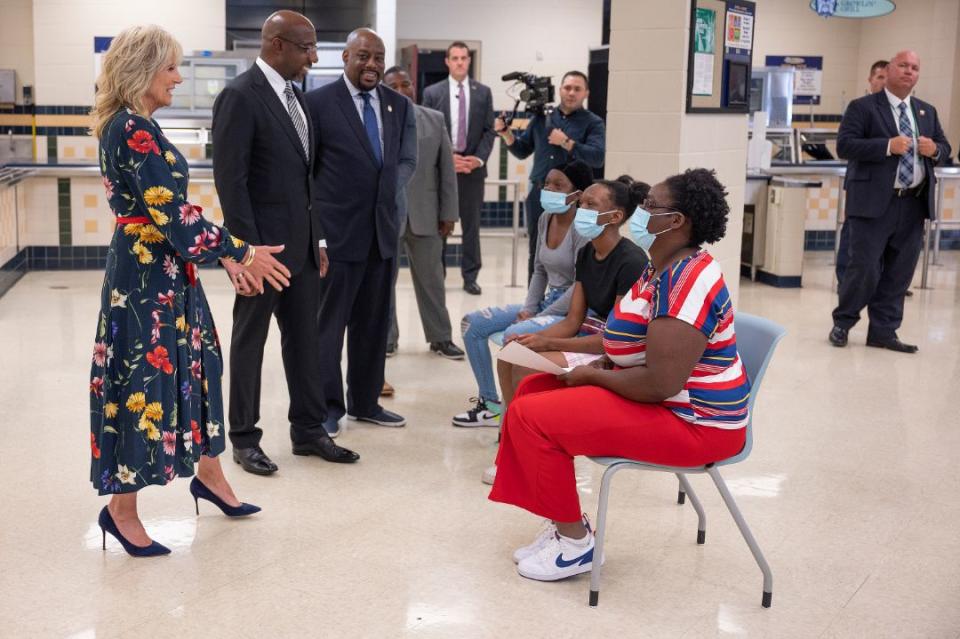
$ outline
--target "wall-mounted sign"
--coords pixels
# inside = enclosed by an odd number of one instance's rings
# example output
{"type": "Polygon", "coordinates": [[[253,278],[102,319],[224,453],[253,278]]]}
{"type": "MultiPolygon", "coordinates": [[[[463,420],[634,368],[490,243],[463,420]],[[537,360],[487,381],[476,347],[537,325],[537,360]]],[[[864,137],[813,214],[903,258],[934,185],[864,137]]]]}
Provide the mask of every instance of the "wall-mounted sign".
{"type": "Polygon", "coordinates": [[[810,0],[810,8],[822,17],[869,18],[886,15],[894,11],[896,6],[892,0],[810,0]]]}
{"type": "Polygon", "coordinates": [[[764,64],[768,67],[776,67],[789,66],[795,68],[794,79],[793,104],[808,104],[819,105],[822,91],[822,78],[823,60],[822,56],[766,56],[764,64]]]}

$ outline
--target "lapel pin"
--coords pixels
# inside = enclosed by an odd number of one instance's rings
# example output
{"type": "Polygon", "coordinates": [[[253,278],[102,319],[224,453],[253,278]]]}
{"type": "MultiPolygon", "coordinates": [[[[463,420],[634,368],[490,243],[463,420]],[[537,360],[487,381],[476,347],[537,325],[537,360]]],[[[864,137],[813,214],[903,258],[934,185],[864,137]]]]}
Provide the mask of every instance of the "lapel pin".
{"type": "MultiPolygon", "coordinates": [[[[391,112],[392,114],[392,110],[393,110],[391,105],[388,105],[387,108],[388,112],[391,112]]],[[[921,113],[922,115],[922,112],[921,113]]]]}
{"type": "Polygon", "coordinates": [[[925,115],[925,111],[921,109],[920,111],[919,109],[919,114],[920,116],[924,116],[925,115]]]}

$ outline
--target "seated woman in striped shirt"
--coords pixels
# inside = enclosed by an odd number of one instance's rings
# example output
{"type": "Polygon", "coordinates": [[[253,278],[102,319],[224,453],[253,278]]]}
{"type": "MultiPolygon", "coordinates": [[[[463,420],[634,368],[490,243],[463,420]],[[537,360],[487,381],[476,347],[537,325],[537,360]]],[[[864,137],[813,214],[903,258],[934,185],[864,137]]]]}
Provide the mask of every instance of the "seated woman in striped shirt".
{"type": "Polygon", "coordinates": [[[621,456],[665,465],[698,466],[737,454],[744,445],[750,383],[737,353],[733,309],[719,264],[700,246],[723,238],[729,211],[725,190],[712,171],[694,168],[654,186],[630,220],[630,230],[637,244],[649,251],[651,262],[644,274],[616,304],[607,319],[603,340],[605,356],[588,366],[579,366],[559,377],[545,374],[530,376],[521,383],[505,417],[497,461],[498,471],[489,499],[522,507],[549,520],[533,543],[514,552],[520,575],[549,582],[592,570],[594,539],[579,504],[573,460],[576,455],[621,456]]]}

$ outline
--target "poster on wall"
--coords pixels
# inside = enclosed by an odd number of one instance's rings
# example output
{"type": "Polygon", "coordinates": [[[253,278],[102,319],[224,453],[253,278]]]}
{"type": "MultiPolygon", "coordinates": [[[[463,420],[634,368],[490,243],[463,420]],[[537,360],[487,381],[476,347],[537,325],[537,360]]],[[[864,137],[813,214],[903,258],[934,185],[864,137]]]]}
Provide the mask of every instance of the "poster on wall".
{"type": "Polygon", "coordinates": [[[891,0],[810,0],[810,9],[825,18],[833,17],[850,18],[870,18],[886,15],[894,11],[897,5],[891,0]]]}
{"type": "Polygon", "coordinates": [[[821,101],[823,56],[766,56],[765,65],[775,67],[790,66],[795,68],[794,81],[794,97],[793,104],[800,105],[819,105],[821,101]]]}
{"type": "Polygon", "coordinates": [[[104,53],[108,50],[114,36],[94,36],[94,82],[95,84],[102,70],[102,58],[104,53]]]}
{"type": "Polygon", "coordinates": [[[726,15],[725,34],[725,47],[742,51],[750,51],[752,47],[752,39],[754,16],[747,13],[734,10],[729,10],[726,15]]]}
{"type": "Polygon", "coordinates": [[[694,66],[693,95],[709,96],[713,94],[714,74],[714,58],[716,51],[715,35],[716,27],[716,14],[714,10],[696,7],[694,39],[694,66]]]}

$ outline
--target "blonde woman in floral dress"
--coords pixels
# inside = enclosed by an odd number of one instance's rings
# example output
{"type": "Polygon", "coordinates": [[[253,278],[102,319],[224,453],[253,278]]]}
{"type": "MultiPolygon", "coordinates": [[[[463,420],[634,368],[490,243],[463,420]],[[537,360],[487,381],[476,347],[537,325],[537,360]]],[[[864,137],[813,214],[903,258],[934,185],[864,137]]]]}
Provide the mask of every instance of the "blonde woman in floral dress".
{"type": "Polygon", "coordinates": [[[202,216],[201,209],[187,202],[188,168],[184,158],[150,117],[156,109],[171,104],[173,88],[182,81],[178,69],[182,49],[172,36],[157,26],[128,28],[115,38],[104,58],[93,115],[93,131],[100,141],[100,165],[109,204],[118,221],[108,253],[90,379],[92,482],[101,495],[113,495],[98,517],[103,534],[111,533],[133,557],[169,554],[169,549],[151,539],[139,521],[136,492],[145,486],[166,484],[178,476],[192,476],[197,460],[200,466],[189,488],[195,500],[208,499],[229,516],[246,516],[261,509],[238,501],[222,472],[218,456],[225,448],[221,387],[222,355],[211,313],[197,275],[197,264],[223,262],[240,294],[262,293],[264,280],[278,289],[286,285],[289,272],[272,256],[283,247],[250,246],[202,216]]]}

